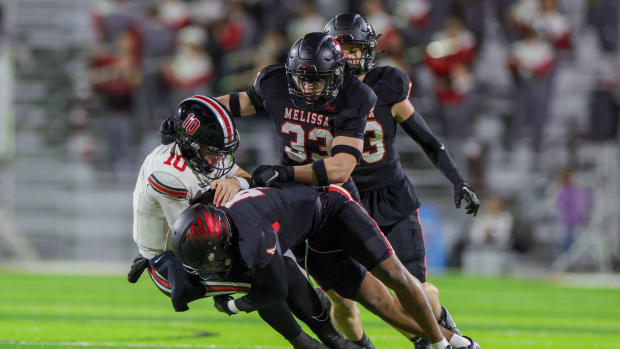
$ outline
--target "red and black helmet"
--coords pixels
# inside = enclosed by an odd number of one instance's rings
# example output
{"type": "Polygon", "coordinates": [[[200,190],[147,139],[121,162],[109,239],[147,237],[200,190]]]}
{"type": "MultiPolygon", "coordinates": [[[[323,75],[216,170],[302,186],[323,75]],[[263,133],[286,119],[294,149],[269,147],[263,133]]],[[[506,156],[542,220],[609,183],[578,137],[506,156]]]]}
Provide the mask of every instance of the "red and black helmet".
{"type": "Polygon", "coordinates": [[[239,145],[239,135],[235,124],[227,109],[213,98],[199,95],[195,95],[184,100],[180,103],[174,118],[174,139],[187,163],[195,170],[212,180],[222,177],[234,166],[234,153],[239,145]],[[217,165],[211,165],[205,158],[207,153],[220,155],[220,159],[217,165]]]}
{"type": "Polygon", "coordinates": [[[375,56],[378,36],[373,28],[363,16],[353,13],[343,13],[337,15],[328,21],[324,28],[324,33],[331,35],[342,45],[352,44],[358,46],[362,52],[362,56],[359,60],[358,65],[351,62],[358,59],[348,59],[350,71],[356,76],[364,74],[373,68],[376,62],[375,56]]]}
{"type": "Polygon", "coordinates": [[[233,230],[229,218],[225,212],[211,205],[206,205],[198,203],[191,206],[183,211],[176,219],[171,234],[171,244],[172,250],[178,260],[191,271],[196,273],[202,278],[208,280],[221,280],[225,278],[233,267],[233,230]]]}

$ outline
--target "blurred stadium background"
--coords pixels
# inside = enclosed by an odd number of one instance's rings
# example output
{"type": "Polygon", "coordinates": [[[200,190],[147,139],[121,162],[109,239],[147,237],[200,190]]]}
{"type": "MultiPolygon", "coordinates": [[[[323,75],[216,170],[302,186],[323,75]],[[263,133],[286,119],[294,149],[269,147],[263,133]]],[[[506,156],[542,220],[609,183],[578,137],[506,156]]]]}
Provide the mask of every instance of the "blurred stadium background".
{"type": "MultiPolygon", "coordinates": [[[[602,272],[609,281],[620,269],[620,246],[618,118],[620,114],[619,0],[291,0],[283,1],[157,0],[0,0],[0,264],[87,268],[123,272],[137,251],[131,236],[132,219],[131,196],[137,172],[145,155],[158,143],[158,127],[182,98],[195,93],[217,95],[247,87],[261,66],[282,61],[292,42],[303,33],[322,30],[324,23],[338,12],[362,12],[381,36],[378,65],[392,64],[407,72],[414,82],[411,100],[446,144],[482,200],[481,213],[474,220],[454,208],[451,185],[435,170],[417,145],[403,134],[398,140],[402,159],[423,203],[421,211],[430,268],[435,271],[450,268],[491,275],[510,273],[531,275],[551,271],[602,272]]],[[[251,172],[258,164],[278,162],[270,121],[249,117],[237,122],[243,138],[236,160],[251,172]]]]}

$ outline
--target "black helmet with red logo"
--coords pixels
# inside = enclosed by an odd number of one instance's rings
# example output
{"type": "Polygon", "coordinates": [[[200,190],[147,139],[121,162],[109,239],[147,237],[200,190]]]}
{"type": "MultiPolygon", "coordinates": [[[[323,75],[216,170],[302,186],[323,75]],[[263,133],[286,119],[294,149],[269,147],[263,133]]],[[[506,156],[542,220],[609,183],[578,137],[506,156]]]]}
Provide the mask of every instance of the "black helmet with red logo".
{"type": "Polygon", "coordinates": [[[171,244],[172,250],[176,257],[189,271],[197,273],[202,278],[208,280],[221,280],[225,278],[232,268],[233,260],[233,230],[229,218],[225,212],[211,205],[198,204],[193,205],[181,212],[175,221],[171,234],[171,244]]]}
{"type": "Polygon", "coordinates": [[[213,98],[199,95],[195,95],[184,100],[180,103],[174,118],[173,128],[174,140],[178,146],[186,162],[195,170],[212,180],[222,177],[234,166],[234,153],[239,145],[239,134],[234,122],[227,109],[213,98]],[[216,165],[212,165],[206,159],[206,154],[212,154],[220,156],[216,165]]]}
{"type": "Polygon", "coordinates": [[[307,34],[295,42],[289,52],[285,66],[289,92],[298,108],[313,110],[319,110],[336,98],[343,84],[344,78],[344,56],[339,44],[332,36],[317,32],[307,34]],[[316,90],[309,90],[303,88],[304,84],[308,84],[322,87],[316,90]]]}
{"type": "Polygon", "coordinates": [[[358,46],[362,53],[361,58],[347,59],[351,72],[357,76],[366,73],[374,67],[375,63],[375,55],[378,36],[372,26],[361,15],[353,13],[344,13],[337,15],[328,21],[324,28],[324,33],[328,34],[336,38],[337,41],[346,48],[346,45],[358,46]]]}

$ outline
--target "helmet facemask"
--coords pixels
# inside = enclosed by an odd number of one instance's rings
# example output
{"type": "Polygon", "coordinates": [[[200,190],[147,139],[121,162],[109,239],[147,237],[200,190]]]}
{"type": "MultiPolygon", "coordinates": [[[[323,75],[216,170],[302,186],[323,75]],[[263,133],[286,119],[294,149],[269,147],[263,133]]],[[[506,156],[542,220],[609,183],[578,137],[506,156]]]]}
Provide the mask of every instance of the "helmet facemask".
{"type": "Polygon", "coordinates": [[[348,64],[349,70],[355,77],[365,74],[375,66],[376,61],[375,59],[376,43],[375,39],[365,41],[353,40],[344,36],[339,36],[337,40],[340,44],[345,54],[345,60],[348,64]],[[356,57],[351,57],[351,51],[357,52],[356,57]]]}
{"type": "MultiPolygon", "coordinates": [[[[232,169],[235,164],[234,153],[238,147],[238,142],[230,146],[228,150],[223,150],[213,146],[202,146],[195,140],[185,139],[181,136],[177,136],[176,142],[184,158],[191,168],[210,180],[215,180],[221,178],[232,169]],[[218,158],[214,163],[210,163],[208,157],[210,156],[217,156],[218,158]]],[[[238,134],[236,138],[238,139],[238,134]]]]}
{"type": "Polygon", "coordinates": [[[289,93],[293,96],[294,101],[297,106],[304,109],[317,110],[322,108],[336,98],[344,78],[343,74],[344,68],[340,66],[333,70],[322,72],[318,72],[314,66],[302,66],[297,69],[290,69],[287,67],[286,72],[289,89],[289,93]]]}

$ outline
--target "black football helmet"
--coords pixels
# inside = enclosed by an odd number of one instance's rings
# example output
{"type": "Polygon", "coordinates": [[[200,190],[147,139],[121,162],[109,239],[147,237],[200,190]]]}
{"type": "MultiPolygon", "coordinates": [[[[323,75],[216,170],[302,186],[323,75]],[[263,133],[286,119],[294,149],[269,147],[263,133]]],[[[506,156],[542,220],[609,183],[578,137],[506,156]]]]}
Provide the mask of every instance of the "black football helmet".
{"type": "Polygon", "coordinates": [[[321,109],[336,98],[343,84],[344,78],[344,57],[340,46],[334,38],[326,34],[318,32],[313,32],[306,35],[295,42],[289,52],[285,66],[289,91],[296,106],[303,109],[316,110],[321,109]],[[304,88],[304,84],[314,84],[323,85],[322,89],[309,91],[304,88]]]}
{"type": "Polygon", "coordinates": [[[180,103],[174,118],[174,140],[178,146],[186,162],[195,170],[212,180],[222,177],[234,166],[234,153],[239,145],[239,135],[236,126],[227,109],[213,98],[197,95],[184,100],[180,103]],[[219,159],[216,165],[210,165],[206,158],[207,154],[219,155],[219,159]]]}
{"type": "Polygon", "coordinates": [[[373,68],[376,62],[375,57],[378,37],[373,28],[361,15],[353,13],[345,13],[337,15],[327,22],[324,28],[324,33],[331,35],[342,45],[358,45],[362,52],[362,56],[359,60],[359,64],[353,63],[358,59],[347,59],[351,73],[357,76],[364,74],[373,68]]]}
{"type": "Polygon", "coordinates": [[[179,214],[175,221],[171,234],[171,244],[172,250],[176,257],[186,268],[190,272],[197,274],[205,280],[222,280],[228,276],[233,264],[233,230],[229,218],[225,212],[211,205],[206,205],[199,203],[191,206],[179,214]]]}

